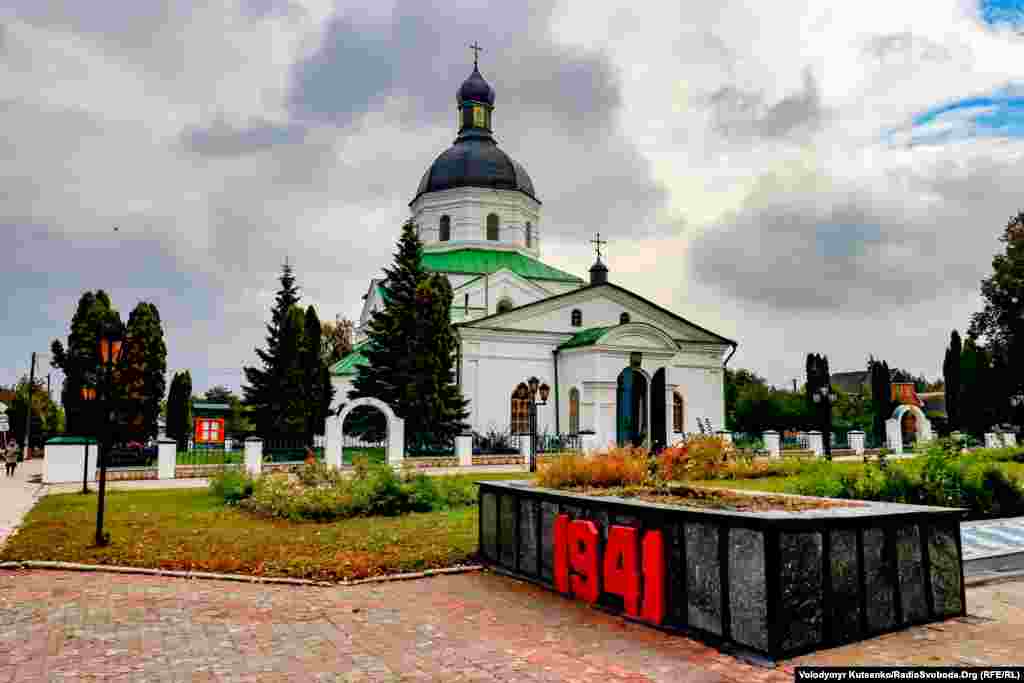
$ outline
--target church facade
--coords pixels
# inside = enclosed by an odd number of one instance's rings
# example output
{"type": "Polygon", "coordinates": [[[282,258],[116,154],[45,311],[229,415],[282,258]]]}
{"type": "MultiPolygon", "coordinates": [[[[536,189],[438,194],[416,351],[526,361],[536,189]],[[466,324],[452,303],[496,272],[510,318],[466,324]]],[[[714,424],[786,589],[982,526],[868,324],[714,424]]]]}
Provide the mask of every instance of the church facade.
{"type": "MultiPolygon", "coordinates": [[[[709,423],[713,429],[724,429],[724,368],[737,343],[677,315],[610,281],[600,252],[586,279],[547,265],[540,259],[543,241],[542,204],[526,170],[498,147],[491,132],[495,93],[475,67],[457,93],[459,134],[455,142],[428,167],[410,204],[411,217],[424,243],[423,266],[448,277],[454,292],[451,316],[459,342],[456,378],[468,403],[471,430],[525,433],[529,430],[527,381],[533,376],[549,388],[548,404],[537,406],[538,433],[589,434],[585,442],[600,447],[615,443],[653,446],[667,444],[709,423]]],[[[361,355],[368,319],[386,303],[380,279],[370,281],[355,334],[355,350],[331,368],[337,407],[345,402],[357,368],[367,360],[361,355]]]]}

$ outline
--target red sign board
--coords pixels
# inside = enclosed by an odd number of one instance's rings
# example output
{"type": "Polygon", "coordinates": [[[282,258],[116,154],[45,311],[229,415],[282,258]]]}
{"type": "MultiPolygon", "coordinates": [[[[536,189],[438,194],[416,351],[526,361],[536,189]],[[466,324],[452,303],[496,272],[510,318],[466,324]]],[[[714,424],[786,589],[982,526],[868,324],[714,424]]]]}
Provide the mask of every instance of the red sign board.
{"type": "Polygon", "coordinates": [[[195,443],[223,443],[224,439],[224,418],[195,418],[195,443]]]}

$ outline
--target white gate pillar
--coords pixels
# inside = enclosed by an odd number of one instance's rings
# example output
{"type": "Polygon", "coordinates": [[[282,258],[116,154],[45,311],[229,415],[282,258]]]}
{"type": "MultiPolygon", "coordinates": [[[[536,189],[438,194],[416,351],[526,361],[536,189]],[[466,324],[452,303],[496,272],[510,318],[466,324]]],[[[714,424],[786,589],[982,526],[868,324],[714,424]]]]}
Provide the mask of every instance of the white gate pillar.
{"type": "Polygon", "coordinates": [[[455,450],[459,467],[471,467],[473,463],[472,460],[472,453],[473,449],[472,440],[473,438],[471,433],[467,434],[461,434],[455,438],[455,450]]]}
{"type": "Polygon", "coordinates": [[[327,466],[337,469],[341,467],[343,462],[343,450],[344,436],[342,430],[342,424],[338,422],[336,430],[332,430],[328,424],[325,428],[325,462],[327,466]]]}
{"type": "Polygon", "coordinates": [[[778,432],[773,430],[769,430],[763,433],[763,439],[765,447],[768,452],[769,456],[774,458],[781,457],[780,446],[780,436],[778,432]]]}
{"type": "Polygon", "coordinates": [[[256,437],[248,437],[245,441],[244,452],[245,468],[249,475],[255,477],[260,475],[262,470],[263,446],[263,439],[256,437]]]}
{"type": "Polygon", "coordinates": [[[1003,442],[1004,446],[1009,447],[1017,447],[1017,437],[1016,433],[1012,432],[1004,432],[1002,436],[1003,436],[1003,442]]]}
{"type": "Polygon", "coordinates": [[[887,446],[895,454],[902,454],[903,450],[901,427],[899,419],[891,418],[886,421],[887,446]]]}
{"type": "Polygon", "coordinates": [[[865,450],[865,432],[858,430],[852,430],[847,434],[850,447],[852,448],[857,455],[863,455],[865,450]]]}
{"type": "Polygon", "coordinates": [[[992,432],[985,433],[985,448],[997,448],[1001,447],[1000,439],[996,433],[992,432]]]}
{"type": "Polygon", "coordinates": [[[817,430],[808,431],[808,444],[810,448],[814,453],[817,458],[823,456],[824,450],[823,446],[822,433],[817,430]]]}
{"type": "Polygon", "coordinates": [[[390,421],[387,445],[387,458],[388,464],[399,469],[403,464],[404,456],[404,419],[393,416],[390,421]]]}
{"type": "Polygon", "coordinates": [[[176,463],[177,443],[172,439],[158,439],[158,479],[171,479],[175,478],[176,472],[176,463]]]}

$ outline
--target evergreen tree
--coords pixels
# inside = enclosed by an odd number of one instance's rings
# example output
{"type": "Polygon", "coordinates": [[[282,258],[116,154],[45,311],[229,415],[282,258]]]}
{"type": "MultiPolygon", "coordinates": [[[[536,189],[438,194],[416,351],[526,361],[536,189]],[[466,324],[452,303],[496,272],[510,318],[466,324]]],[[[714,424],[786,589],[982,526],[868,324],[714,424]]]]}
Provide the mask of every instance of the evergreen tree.
{"type": "Polygon", "coordinates": [[[431,278],[421,264],[422,245],[411,222],[404,224],[393,266],[385,270],[385,307],[371,318],[367,329],[368,342],[363,351],[369,364],[359,367],[348,396],[353,399],[365,396],[375,397],[387,403],[406,424],[406,440],[414,450],[426,446],[448,446],[455,435],[462,429],[466,403],[452,376],[456,340],[450,322],[451,289],[444,277],[431,278]]]}
{"type": "Polygon", "coordinates": [[[192,406],[191,402],[192,386],[189,370],[175,374],[172,380],[168,396],[166,411],[167,433],[168,437],[177,441],[179,449],[185,449],[192,432],[192,406]]]}
{"type": "Polygon", "coordinates": [[[879,441],[884,443],[887,437],[885,423],[891,417],[893,410],[891,394],[891,374],[886,362],[875,360],[872,356],[868,363],[868,369],[870,373],[873,420],[873,431],[879,441]]]}
{"type": "Polygon", "coordinates": [[[962,428],[979,440],[998,420],[994,410],[995,403],[993,387],[992,358],[985,348],[978,345],[975,339],[969,336],[963,345],[960,364],[961,402],[960,408],[962,428]]]}
{"type": "Polygon", "coordinates": [[[134,438],[143,439],[156,436],[158,430],[157,423],[161,402],[166,390],[166,359],[167,351],[159,313],[155,305],[141,301],[131,313],[128,321],[123,354],[123,381],[126,397],[123,410],[129,431],[134,438]]]}
{"type": "MultiPolygon", "coordinates": [[[[303,327],[301,323],[296,331],[293,324],[291,333],[294,339],[283,339],[284,328],[293,308],[298,304],[300,297],[292,267],[285,263],[279,280],[280,285],[267,327],[266,349],[257,348],[256,352],[262,367],[245,367],[244,371],[248,384],[242,387],[245,404],[252,408],[256,430],[264,435],[288,433],[301,434],[303,429],[301,420],[297,426],[286,411],[293,407],[285,397],[289,388],[284,385],[294,377],[294,370],[299,367],[299,359],[296,355],[303,327]],[[290,346],[287,352],[283,349],[283,345],[290,346]],[[295,431],[287,431],[289,424],[295,431]]],[[[295,400],[293,391],[290,400],[295,400]]]]}
{"type": "Polygon", "coordinates": [[[821,431],[825,456],[831,458],[831,439],[832,427],[831,402],[828,395],[831,391],[830,380],[830,374],[827,357],[820,354],[808,354],[806,362],[806,373],[807,377],[806,398],[808,413],[815,416],[815,428],[821,431]]]}
{"type": "Polygon", "coordinates": [[[945,403],[949,430],[954,431],[961,429],[961,417],[960,413],[961,399],[961,377],[960,368],[962,352],[962,343],[958,331],[954,329],[951,334],[949,347],[947,349],[943,365],[943,375],[945,390],[945,403]]]}
{"type": "Polygon", "coordinates": [[[305,434],[307,444],[312,445],[314,436],[325,433],[325,426],[334,392],[326,362],[322,353],[323,345],[323,328],[313,306],[309,306],[305,311],[304,325],[302,363],[304,387],[306,425],[305,434]]]}
{"type": "Polygon", "coordinates": [[[65,377],[60,399],[65,411],[65,430],[72,434],[92,434],[95,430],[95,422],[92,407],[83,400],[81,390],[85,387],[96,387],[99,364],[98,340],[104,325],[120,321],[108,295],[102,289],[94,292],[88,291],[81,296],[70,324],[70,330],[66,347],[58,340],[54,340],[51,346],[52,357],[51,364],[62,371],[65,377]]]}

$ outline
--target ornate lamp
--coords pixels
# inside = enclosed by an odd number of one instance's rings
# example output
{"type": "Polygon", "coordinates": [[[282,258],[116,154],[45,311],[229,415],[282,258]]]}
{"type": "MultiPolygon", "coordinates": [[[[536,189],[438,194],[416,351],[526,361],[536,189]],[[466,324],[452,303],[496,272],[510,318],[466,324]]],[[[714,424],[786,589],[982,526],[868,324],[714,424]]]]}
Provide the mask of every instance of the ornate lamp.
{"type": "MultiPolygon", "coordinates": [[[[88,449],[89,443],[87,438],[86,440],[85,447],[83,473],[83,485],[82,494],[89,494],[88,483],[88,449]]],[[[81,396],[83,401],[90,402],[94,401],[96,398],[96,389],[92,387],[81,387],[81,396]]]]}
{"type": "Polygon", "coordinates": [[[539,386],[539,390],[541,401],[541,403],[546,405],[550,391],[550,387],[546,383],[539,386]]]}
{"type": "Polygon", "coordinates": [[[537,394],[540,381],[536,376],[532,376],[527,381],[529,389],[531,395],[531,399],[535,399],[537,394]]]}
{"type": "MultiPolygon", "coordinates": [[[[120,323],[107,325],[102,331],[98,344],[98,349],[101,362],[102,404],[104,435],[109,438],[109,427],[111,416],[111,399],[113,380],[113,368],[120,361],[122,349],[122,329],[120,323]]],[[[106,458],[104,452],[100,446],[98,460],[100,472],[95,542],[97,546],[106,546],[109,542],[109,536],[103,532],[103,522],[105,502],[106,467],[106,458]]]]}

